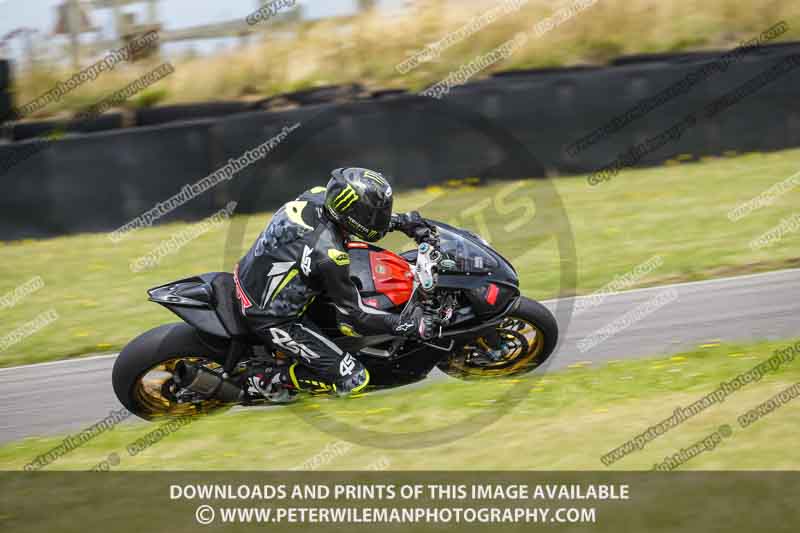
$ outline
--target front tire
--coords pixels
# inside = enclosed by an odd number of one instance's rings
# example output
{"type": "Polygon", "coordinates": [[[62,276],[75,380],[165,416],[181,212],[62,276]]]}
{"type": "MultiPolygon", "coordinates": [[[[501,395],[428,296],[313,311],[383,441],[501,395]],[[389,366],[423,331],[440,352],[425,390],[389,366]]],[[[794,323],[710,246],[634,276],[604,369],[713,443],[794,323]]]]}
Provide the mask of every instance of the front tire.
{"type": "Polygon", "coordinates": [[[462,348],[437,364],[438,369],[454,378],[464,379],[509,377],[530,372],[543,364],[552,354],[558,342],[558,326],[554,316],[546,307],[538,302],[522,296],[519,305],[497,327],[497,334],[499,345],[489,346],[484,339],[480,338],[462,348]]]}
{"type": "Polygon", "coordinates": [[[126,345],[116,360],[112,372],[112,382],[115,393],[120,402],[132,413],[144,419],[149,420],[165,417],[190,416],[216,410],[226,405],[215,400],[205,400],[200,402],[178,403],[176,398],[171,393],[172,375],[179,360],[186,360],[212,367],[224,364],[224,353],[204,342],[193,327],[184,323],[174,323],[161,326],[144,333],[126,345]]]}

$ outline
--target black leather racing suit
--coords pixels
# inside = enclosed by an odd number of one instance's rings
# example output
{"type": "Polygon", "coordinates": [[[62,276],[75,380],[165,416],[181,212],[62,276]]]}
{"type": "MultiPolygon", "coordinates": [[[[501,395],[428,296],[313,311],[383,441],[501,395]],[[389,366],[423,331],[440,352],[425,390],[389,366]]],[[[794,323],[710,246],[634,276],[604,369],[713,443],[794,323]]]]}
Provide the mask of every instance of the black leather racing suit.
{"type": "Polygon", "coordinates": [[[335,305],[339,327],[349,334],[377,334],[394,332],[400,322],[400,315],[387,313],[364,305],[356,288],[350,278],[346,238],[338,227],[325,216],[323,208],[326,187],[316,187],[302,194],[295,200],[287,203],[278,210],[250,250],[240,261],[235,272],[237,292],[243,314],[254,331],[277,347],[298,356],[306,370],[293,366],[290,373],[292,382],[298,388],[331,387],[342,392],[365,386],[364,379],[354,379],[364,368],[358,361],[342,351],[319,330],[303,313],[318,294],[325,293],[335,305]]]}

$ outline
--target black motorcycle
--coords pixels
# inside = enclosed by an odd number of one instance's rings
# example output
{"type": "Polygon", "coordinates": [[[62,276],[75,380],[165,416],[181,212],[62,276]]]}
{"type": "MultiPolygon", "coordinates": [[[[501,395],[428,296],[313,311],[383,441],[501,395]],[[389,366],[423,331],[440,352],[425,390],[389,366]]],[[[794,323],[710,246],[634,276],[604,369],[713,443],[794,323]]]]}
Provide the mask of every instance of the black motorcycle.
{"type": "MultiPolygon", "coordinates": [[[[423,379],[436,367],[448,375],[462,379],[509,376],[530,372],[549,358],[557,344],[558,326],[552,314],[541,304],[520,294],[518,276],[512,265],[477,234],[428,219],[431,230],[418,240],[418,248],[399,255],[364,242],[351,242],[347,245],[351,261],[350,273],[364,304],[384,311],[400,312],[409,303],[422,304],[437,330],[434,337],[426,341],[390,335],[347,336],[338,329],[332,303],[323,297],[315,299],[305,313],[343,350],[356,356],[370,372],[370,389],[403,386],[423,379]]],[[[123,349],[113,367],[113,386],[118,399],[129,411],[145,419],[203,413],[231,405],[267,402],[247,394],[245,382],[253,369],[293,363],[296,356],[280,347],[267,345],[249,330],[239,311],[233,274],[216,272],[180,280],[148,290],[150,300],[164,306],[185,321],[163,325],[138,336],[123,349]]]]}

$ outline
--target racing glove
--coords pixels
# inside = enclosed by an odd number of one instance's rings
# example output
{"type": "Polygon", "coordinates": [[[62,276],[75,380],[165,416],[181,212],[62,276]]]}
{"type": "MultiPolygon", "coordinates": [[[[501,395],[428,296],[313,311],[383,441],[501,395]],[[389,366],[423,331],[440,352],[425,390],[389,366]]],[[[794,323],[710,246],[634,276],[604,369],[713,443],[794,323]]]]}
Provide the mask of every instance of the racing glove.
{"type": "Polygon", "coordinates": [[[416,337],[423,340],[429,340],[435,336],[435,324],[432,316],[426,313],[422,307],[417,305],[407,307],[401,314],[398,323],[394,329],[396,334],[412,338],[416,337]]]}
{"type": "Polygon", "coordinates": [[[432,228],[430,224],[425,221],[417,211],[413,211],[406,213],[392,215],[390,229],[393,231],[400,231],[417,242],[422,242],[431,234],[432,228]]]}

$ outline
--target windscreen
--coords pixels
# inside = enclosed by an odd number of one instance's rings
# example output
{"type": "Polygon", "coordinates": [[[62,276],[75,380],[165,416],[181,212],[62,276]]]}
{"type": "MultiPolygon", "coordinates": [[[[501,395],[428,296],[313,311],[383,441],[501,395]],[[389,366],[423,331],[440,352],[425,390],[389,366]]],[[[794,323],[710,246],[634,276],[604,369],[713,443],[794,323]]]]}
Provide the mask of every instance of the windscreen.
{"type": "Polygon", "coordinates": [[[493,256],[461,234],[455,232],[442,226],[437,225],[440,238],[440,249],[447,259],[454,260],[456,265],[454,270],[464,272],[478,272],[483,273],[496,270],[499,266],[498,262],[493,256]]]}

